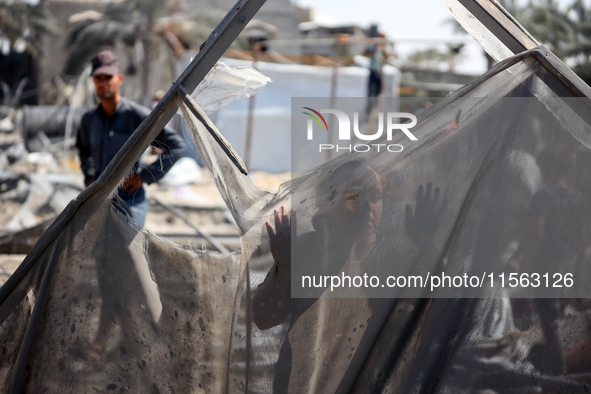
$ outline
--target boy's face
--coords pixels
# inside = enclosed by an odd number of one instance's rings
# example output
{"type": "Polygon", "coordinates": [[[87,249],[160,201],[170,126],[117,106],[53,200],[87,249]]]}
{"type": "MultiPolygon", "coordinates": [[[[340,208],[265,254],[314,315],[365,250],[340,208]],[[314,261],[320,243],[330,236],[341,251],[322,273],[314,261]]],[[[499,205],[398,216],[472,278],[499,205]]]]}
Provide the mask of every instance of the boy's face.
{"type": "Polygon", "coordinates": [[[377,231],[383,208],[383,186],[380,176],[372,169],[366,166],[363,166],[349,173],[344,173],[337,177],[333,181],[336,186],[334,200],[336,211],[333,212],[336,216],[335,221],[340,222],[344,227],[353,226],[354,231],[362,233],[374,233],[377,231]]]}
{"type": "Polygon", "coordinates": [[[120,88],[124,78],[122,74],[106,75],[108,74],[99,74],[92,77],[95,87],[96,92],[100,100],[101,99],[110,99],[114,97],[119,94],[120,88]]]}

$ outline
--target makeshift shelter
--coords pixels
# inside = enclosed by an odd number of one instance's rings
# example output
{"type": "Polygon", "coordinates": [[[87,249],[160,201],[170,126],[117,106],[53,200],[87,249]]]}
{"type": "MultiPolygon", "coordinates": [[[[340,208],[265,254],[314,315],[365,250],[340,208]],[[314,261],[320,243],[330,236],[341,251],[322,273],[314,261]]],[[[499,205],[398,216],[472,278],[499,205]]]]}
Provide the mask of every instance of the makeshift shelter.
{"type": "Polygon", "coordinates": [[[76,392],[99,391],[165,392],[436,392],[514,391],[587,392],[590,381],[588,306],[576,297],[589,298],[586,225],[591,209],[586,172],[574,170],[586,166],[590,153],[589,88],[544,47],[530,48],[504,60],[472,84],[457,91],[422,114],[412,132],[418,140],[407,144],[405,133],[392,138],[391,143],[406,144],[401,154],[344,154],[281,187],[277,194],[265,193],[254,187],[241,163],[188,94],[217,59],[214,55],[257,10],[251,1],[238,2],[191,65],[138,130],[100,179],[73,201],[48,230],[0,292],[0,387],[7,392],[76,392]],[[119,181],[178,107],[193,133],[199,148],[241,232],[242,249],[239,256],[188,252],[133,227],[111,205],[111,197],[119,181]],[[372,275],[459,276],[483,278],[477,285],[376,287],[368,286],[299,286],[298,275],[359,276],[365,271],[372,275]],[[509,285],[509,274],[540,273],[560,274],[562,288],[528,285],[518,277],[518,286],[509,285]],[[297,222],[290,231],[286,216],[273,220],[273,212],[285,204],[295,209],[297,222]],[[99,353],[89,345],[101,335],[107,344],[99,353]],[[291,279],[281,282],[287,259],[292,265],[291,279]],[[266,220],[275,233],[271,252],[266,220]],[[291,283],[292,296],[281,302],[288,288],[280,284],[291,283]],[[287,244],[292,246],[291,258],[285,252],[287,244]],[[504,272],[507,283],[498,281],[504,272]]]}

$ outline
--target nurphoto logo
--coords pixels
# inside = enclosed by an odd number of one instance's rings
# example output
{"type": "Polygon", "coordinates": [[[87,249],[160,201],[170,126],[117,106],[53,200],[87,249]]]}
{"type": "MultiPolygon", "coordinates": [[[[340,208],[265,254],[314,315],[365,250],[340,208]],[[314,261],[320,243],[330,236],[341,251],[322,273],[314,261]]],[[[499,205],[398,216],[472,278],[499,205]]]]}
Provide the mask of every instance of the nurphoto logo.
{"type": "Polygon", "coordinates": [[[336,116],[338,127],[338,141],[349,142],[349,144],[333,144],[323,143],[319,144],[319,153],[326,150],[345,151],[353,152],[385,151],[394,153],[403,151],[403,146],[399,144],[377,143],[371,143],[351,144],[352,135],[357,139],[361,141],[375,141],[382,138],[385,130],[386,136],[386,141],[392,141],[394,135],[401,132],[412,141],[417,141],[416,136],[409,130],[417,124],[417,119],[415,115],[404,112],[379,112],[377,118],[377,131],[371,133],[367,128],[367,123],[365,132],[360,131],[360,121],[359,112],[353,112],[353,122],[351,122],[350,117],[343,111],[335,109],[321,109],[318,111],[309,107],[301,107],[308,111],[302,113],[310,117],[307,122],[307,140],[314,140],[314,125],[317,124],[320,131],[328,132],[328,124],[325,118],[322,114],[331,114],[336,116]]]}

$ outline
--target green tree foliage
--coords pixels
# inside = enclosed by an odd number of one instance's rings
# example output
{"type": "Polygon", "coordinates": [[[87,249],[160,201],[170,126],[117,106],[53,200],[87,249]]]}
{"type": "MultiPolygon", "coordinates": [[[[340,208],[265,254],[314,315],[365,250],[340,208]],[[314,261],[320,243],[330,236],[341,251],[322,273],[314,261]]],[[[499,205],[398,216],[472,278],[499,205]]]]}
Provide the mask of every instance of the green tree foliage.
{"type": "Polygon", "coordinates": [[[591,7],[582,0],[575,0],[566,8],[560,6],[556,0],[531,0],[526,4],[519,6],[513,0],[501,2],[518,21],[527,30],[541,43],[546,46],[555,54],[564,61],[585,81],[589,84],[591,80],[591,7]]]}
{"type": "MultiPolygon", "coordinates": [[[[588,1],[580,0],[573,0],[571,4],[565,7],[560,5],[557,0],[531,0],[527,1],[511,0],[499,0],[500,4],[533,36],[542,44],[546,46],[567,64],[587,83],[591,85],[591,6],[588,1]]],[[[460,25],[456,23],[458,31],[463,30],[460,25]]]]}
{"type": "Polygon", "coordinates": [[[53,19],[44,8],[42,3],[33,5],[21,0],[8,0],[4,1],[0,1],[0,38],[7,40],[12,45],[20,41],[25,44],[26,50],[35,57],[40,57],[43,53],[41,38],[43,34],[57,34],[57,28],[53,19]]]}

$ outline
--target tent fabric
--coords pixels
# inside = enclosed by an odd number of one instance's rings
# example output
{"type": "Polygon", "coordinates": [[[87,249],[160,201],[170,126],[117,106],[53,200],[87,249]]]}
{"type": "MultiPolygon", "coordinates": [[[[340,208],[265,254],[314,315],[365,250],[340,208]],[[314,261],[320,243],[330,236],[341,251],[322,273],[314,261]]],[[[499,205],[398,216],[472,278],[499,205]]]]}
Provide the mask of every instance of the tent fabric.
{"type": "Polygon", "coordinates": [[[483,77],[421,113],[414,131],[419,140],[397,156],[343,154],[282,186],[276,194],[260,191],[229,159],[210,133],[216,127],[201,113],[177,96],[178,106],[241,233],[241,254],[188,251],[137,229],[111,205],[111,194],[100,190],[71,203],[0,291],[0,390],[4,392],[302,392],[539,392],[584,392],[589,389],[591,360],[587,352],[591,336],[587,287],[589,234],[585,223],[591,209],[585,167],[591,151],[587,102],[568,73],[558,73],[540,60],[540,49],[503,61],[483,77]],[[373,293],[363,287],[332,294],[327,288],[305,289],[273,310],[269,309],[288,286],[297,292],[297,276],[317,267],[319,273],[355,275],[365,270],[379,274],[395,265],[398,274],[424,272],[478,273],[495,269],[521,273],[528,269],[565,273],[576,270],[574,293],[488,286],[473,292],[416,293],[412,288],[373,293]],[[266,221],[276,230],[286,229],[272,215],[283,205],[295,210],[298,224],[278,235],[291,246],[291,275],[285,283],[278,279],[273,253],[285,252],[276,242],[272,253],[266,221]],[[368,226],[369,212],[381,212],[368,226]]]}
{"type": "Polygon", "coordinates": [[[139,392],[204,392],[204,387],[218,392],[226,385],[222,374],[211,374],[211,368],[224,369],[226,359],[218,357],[225,353],[229,336],[226,328],[231,321],[231,313],[222,313],[218,303],[232,304],[234,295],[231,284],[236,281],[237,255],[196,254],[184,251],[152,235],[138,232],[108,203],[86,205],[90,210],[80,209],[77,214],[3,302],[3,311],[12,313],[2,315],[2,392],[104,392],[109,390],[139,392]],[[102,354],[89,353],[90,345],[97,337],[102,313],[105,314],[107,340],[102,354]],[[208,290],[214,283],[225,284],[214,292],[208,290]],[[208,276],[199,272],[204,269],[208,271],[208,276]],[[27,340],[33,341],[27,350],[27,340]]]}
{"type": "MultiPolygon", "coordinates": [[[[369,191],[381,182],[382,213],[374,247],[364,270],[382,266],[392,272],[438,271],[443,263],[448,273],[511,272],[512,264],[520,265],[518,272],[576,273],[579,278],[588,277],[584,252],[588,244],[582,217],[590,208],[584,197],[585,175],[572,169],[587,159],[589,145],[589,125],[579,107],[589,108],[585,100],[560,98],[569,89],[531,53],[504,62],[479,81],[438,104],[421,116],[414,131],[421,142],[393,160],[387,155],[344,154],[285,185],[256,224],[243,237],[243,246],[253,245],[247,263],[248,277],[241,279],[253,295],[250,310],[243,310],[244,316],[278,312],[268,306],[279,296],[272,290],[257,299],[257,294],[277,273],[272,257],[262,261],[258,247],[267,238],[263,222],[272,219],[272,211],[285,204],[298,214],[291,245],[299,243],[300,249],[291,249],[292,297],[297,283],[292,279],[303,273],[317,275],[360,272],[352,258],[366,231],[358,229],[364,218],[335,219],[337,196],[346,195],[347,186],[361,185],[369,191]],[[430,183],[441,188],[447,199],[445,211],[429,241],[415,250],[405,225],[405,205],[416,208],[417,189],[430,183]],[[546,220],[546,235],[529,240],[530,222],[536,222],[546,220]],[[566,191],[556,197],[546,197],[556,188],[552,182],[559,174],[566,191]],[[542,158],[551,152],[550,168],[559,173],[552,178],[542,158]],[[360,162],[339,175],[339,170],[355,162],[360,162]],[[335,224],[323,225],[320,220],[332,220],[335,224]]],[[[298,392],[453,392],[531,390],[579,392],[585,390],[584,377],[567,377],[563,374],[589,371],[580,354],[588,337],[585,302],[564,297],[588,297],[585,280],[578,280],[577,292],[545,291],[493,287],[467,292],[419,294],[413,289],[373,293],[366,289],[335,294],[326,288],[304,290],[286,303],[284,320],[279,324],[264,322],[260,331],[254,323],[250,347],[268,346],[267,337],[278,335],[274,353],[267,351],[265,363],[255,351],[249,365],[254,365],[245,377],[251,391],[298,392]],[[273,374],[261,380],[257,368],[273,364],[273,374]]],[[[431,222],[419,222],[419,232],[429,233],[431,222]]],[[[279,279],[273,285],[286,286],[279,279]]]]}

